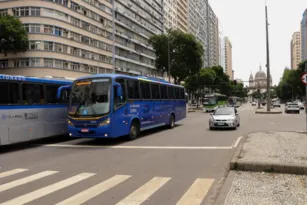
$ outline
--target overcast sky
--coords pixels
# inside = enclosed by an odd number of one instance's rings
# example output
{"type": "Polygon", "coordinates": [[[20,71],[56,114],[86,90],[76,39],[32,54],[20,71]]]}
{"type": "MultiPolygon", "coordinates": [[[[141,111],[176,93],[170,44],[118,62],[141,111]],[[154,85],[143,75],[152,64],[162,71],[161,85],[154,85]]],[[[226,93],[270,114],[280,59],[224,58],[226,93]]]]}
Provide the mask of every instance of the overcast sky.
{"type": "MultiPolygon", "coordinates": [[[[262,65],[262,69],[266,71],[265,64],[266,66],[265,15],[265,0],[209,0],[209,2],[219,19],[224,35],[229,37],[232,43],[233,53],[233,67],[235,78],[239,78],[243,80],[248,80],[251,70],[254,75],[259,69],[260,62],[262,65]]],[[[300,30],[300,22],[304,11],[307,6],[307,0],[267,0],[269,25],[270,55],[270,68],[274,86],[278,83],[286,66],[290,68],[290,43],[293,32],[300,30]]]]}

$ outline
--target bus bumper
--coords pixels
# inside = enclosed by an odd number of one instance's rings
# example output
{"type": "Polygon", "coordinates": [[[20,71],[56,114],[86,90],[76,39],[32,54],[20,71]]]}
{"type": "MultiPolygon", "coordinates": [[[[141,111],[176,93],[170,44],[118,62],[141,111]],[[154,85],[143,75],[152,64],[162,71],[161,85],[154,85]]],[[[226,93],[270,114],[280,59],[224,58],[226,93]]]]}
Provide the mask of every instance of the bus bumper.
{"type": "Polygon", "coordinates": [[[112,138],[110,134],[110,129],[111,131],[110,125],[104,125],[106,126],[102,126],[95,128],[77,128],[72,126],[68,126],[68,132],[70,137],[83,138],[112,138]]]}

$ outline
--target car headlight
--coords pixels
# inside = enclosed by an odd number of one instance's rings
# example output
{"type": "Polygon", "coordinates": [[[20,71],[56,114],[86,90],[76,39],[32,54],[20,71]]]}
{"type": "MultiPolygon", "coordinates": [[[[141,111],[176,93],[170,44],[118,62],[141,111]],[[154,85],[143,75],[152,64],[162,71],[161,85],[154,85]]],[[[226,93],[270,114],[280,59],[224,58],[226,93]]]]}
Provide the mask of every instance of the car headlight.
{"type": "Polygon", "coordinates": [[[74,125],[68,118],[67,124],[68,122],[68,125],[74,126],[74,125]]]}
{"type": "Polygon", "coordinates": [[[108,118],[106,119],[101,122],[100,122],[98,126],[102,126],[110,124],[110,118],[108,118]]]}

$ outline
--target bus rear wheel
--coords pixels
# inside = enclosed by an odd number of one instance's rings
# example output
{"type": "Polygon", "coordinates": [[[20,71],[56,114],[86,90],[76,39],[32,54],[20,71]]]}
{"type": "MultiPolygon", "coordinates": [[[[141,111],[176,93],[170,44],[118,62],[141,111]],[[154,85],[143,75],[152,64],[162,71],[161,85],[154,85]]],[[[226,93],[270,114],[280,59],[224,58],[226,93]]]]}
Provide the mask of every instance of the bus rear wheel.
{"type": "Polygon", "coordinates": [[[139,135],[140,131],[140,127],[139,123],[138,123],[135,121],[134,120],[131,124],[128,137],[129,140],[135,140],[139,135]]]}
{"type": "Polygon", "coordinates": [[[170,117],[169,121],[168,128],[171,129],[175,127],[175,118],[173,114],[171,114],[170,117]]]}

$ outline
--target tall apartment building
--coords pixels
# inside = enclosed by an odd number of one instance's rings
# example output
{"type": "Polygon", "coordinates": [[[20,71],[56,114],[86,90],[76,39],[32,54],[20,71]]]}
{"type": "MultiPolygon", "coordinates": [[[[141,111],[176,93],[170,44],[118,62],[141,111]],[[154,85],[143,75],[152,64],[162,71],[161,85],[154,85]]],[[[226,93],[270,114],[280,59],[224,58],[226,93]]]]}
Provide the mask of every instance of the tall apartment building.
{"type": "Polygon", "coordinates": [[[232,81],[234,76],[233,76],[232,59],[232,45],[228,37],[226,37],[224,38],[225,48],[225,67],[226,73],[230,78],[232,81]]]}
{"type": "Polygon", "coordinates": [[[303,61],[307,60],[307,9],[306,9],[303,14],[301,24],[301,43],[302,51],[301,60],[303,61]]]}
{"type": "Polygon", "coordinates": [[[208,33],[208,66],[210,67],[219,65],[219,26],[218,19],[211,7],[209,4],[208,9],[208,21],[207,19],[208,25],[207,23],[208,29],[207,28],[208,33]]]}
{"type": "Polygon", "coordinates": [[[301,52],[302,48],[301,43],[301,34],[298,30],[298,32],[294,32],[292,36],[291,43],[290,48],[291,46],[291,69],[297,69],[298,64],[301,62],[301,58],[302,56],[301,52]]]}
{"type": "Polygon", "coordinates": [[[156,75],[155,64],[155,54],[153,49],[148,42],[150,36],[154,34],[159,34],[163,32],[163,22],[162,1],[154,0],[148,0],[144,1],[136,0],[115,0],[112,4],[112,0],[17,0],[15,1],[4,1],[0,3],[0,15],[10,14],[20,18],[29,35],[30,44],[27,52],[15,55],[11,54],[7,56],[0,55],[0,61],[1,73],[17,75],[36,76],[41,76],[50,75],[54,76],[77,77],[98,73],[112,73],[115,69],[117,73],[137,74],[148,75],[156,75]]]}
{"type": "Polygon", "coordinates": [[[225,43],[225,39],[222,31],[220,28],[219,37],[219,65],[224,68],[224,73],[226,73],[226,60],[225,58],[226,54],[225,43]]]}
{"type": "Polygon", "coordinates": [[[187,4],[188,0],[165,0],[163,1],[164,9],[164,31],[171,28],[175,29],[179,29],[183,32],[188,32],[188,6],[187,4]]]}
{"type": "Polygon", "coordinates": [[[172,28],[179,29],[184,32],[188,32],[194,35],[199,41],[203,46],[204,50],[203,61],[205,67],[210,67],[215,65],[219,65],[219,29],[218,20],[207,0],[164,0],[164,22],[165,30],[172,28]]]}

